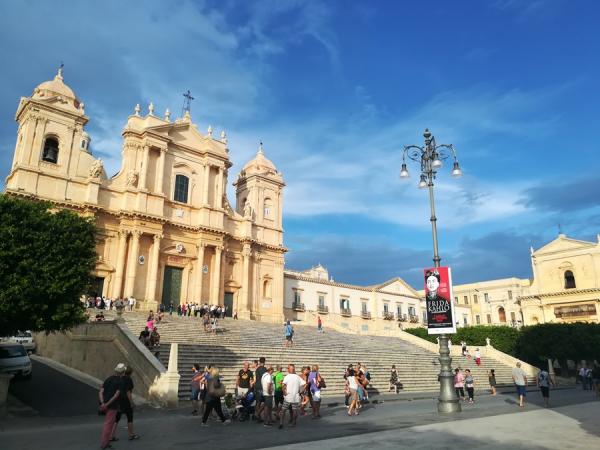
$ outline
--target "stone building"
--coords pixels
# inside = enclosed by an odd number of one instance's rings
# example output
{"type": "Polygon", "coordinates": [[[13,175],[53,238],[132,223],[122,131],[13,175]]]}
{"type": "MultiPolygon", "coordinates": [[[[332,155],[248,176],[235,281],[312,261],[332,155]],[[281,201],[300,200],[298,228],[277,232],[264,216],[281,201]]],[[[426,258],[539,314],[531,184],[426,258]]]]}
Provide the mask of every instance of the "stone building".
{"type": "Polygon", "coordinates": [[[580,321],[600,323],[600,252],[600,234],[595,242],[591,242],[573,239],[561,234],[556,239],[539,249],[531,252],[533,278],[530,288],[517,298],[522,310],[525,325],[550,322],[573,322],[580,321]]]}
{"type": "Polygon", "coordinates": [[[395,278],[378,285],[368,286],[360,286],[337,282],[331,278],[326,268],[319,264],[311,269],[304,271],[285,270],[284,312],[287,318],[316,324],[316,316],[320,315],[325,326],[335,326],[356,332],[368,334],[370,332],[390,330],[394,328],[409,328],[423,325],[423,305],[417,292],[400,278],[395,278]]]}
{"type": "Polygon", "coordinates": [[[580,241],[560,234],[557,238],[537,250],[531,249],[532,279],[511,278],[485,281],[454,286],[453,290],[455,303],[461,307],[470,308],[472,324],[521,326],[552,322],[561,323],[581,321],[588,322],[600,322],[600,235],[597,242],[580,241]]]}
{"type": "Polygon", "coordinates": [[[225,132],[214,138],[211,127],[205,135],[193,124],[188,110],[183,117],[172,120],[169,110],[160,118],[150,103],[147,114],[142,114],[139,105],[127,119],[122,134],[122,165],[117,174],[108,178],[101,160],[94,158],[85,128],[89,119],[85,114],[84,105],[64,82],[61,68],[54,79],[37,85],[31,96],[21,98],[15,117],[18,124],[17,138],[12,167],[6,182],[6,192],[13,195],[50,201],[57,206],[71,209],[81,214],[94,217],[99,231],[97,239],[98,262],[94,273],[96,284],[93,289],[97,294],[113,298],[134,296],[142,309],[156,309],[160,303],[176,305],[186,301],[226,305],[240,317],[274,321],[283,320],[283,273],[285,248],[283,244],[282,211],[284,182],[281,174],[265,156],[261,145],[255,158],[245,165],[235,181],[236,193],[235,207],[230,206],[226,193],[229,169],[232,165],[225,132]]]}

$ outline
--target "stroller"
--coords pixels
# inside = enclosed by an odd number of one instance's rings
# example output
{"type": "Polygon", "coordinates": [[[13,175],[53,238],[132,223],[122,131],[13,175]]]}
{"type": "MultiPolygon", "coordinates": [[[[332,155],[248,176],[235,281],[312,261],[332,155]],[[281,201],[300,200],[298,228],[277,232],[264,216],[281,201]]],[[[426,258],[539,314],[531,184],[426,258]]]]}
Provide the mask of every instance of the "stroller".
{"type": "Polygon", "coordinates": [[[254,418],[255,412],[255,408],[256,404],[255,397],[253,391],[248,391],[248,393],[236,399],[236,403],[234,417],[237,417],[239,421],[245,421],[254,418]]]}

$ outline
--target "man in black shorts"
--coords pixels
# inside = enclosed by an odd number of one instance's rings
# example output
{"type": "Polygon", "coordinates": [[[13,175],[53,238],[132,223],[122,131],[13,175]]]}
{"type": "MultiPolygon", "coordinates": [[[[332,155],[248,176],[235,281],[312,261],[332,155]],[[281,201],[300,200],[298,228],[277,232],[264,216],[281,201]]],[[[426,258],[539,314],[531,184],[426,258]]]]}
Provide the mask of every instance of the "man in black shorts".
{"type": "Polygon", "coordinates": [[[255,395],[257,408],[256,409],[256,415],[258,418],[258,422],[262,422],[262,414],[264,406],[264,399],[262,385],[262,376],[267,372],[267,368],[265,366],[266,361],[265,357],[260,357],[257,366],[255,370],[254,387],[254,391],[255,395]]]}
{"type": "Polygon", "coordinates": [[[133,424],[133,402],[132,393],[134,386],[131,376],[132,372],[131,367],[127,367],[121,378],[121,386],[119,398],[119,408],[116,417],[112,435],[111,441],[116,441],[119,439],[115,436],[118,424],[122,415],[126,415],[127,419],[128,439],[131,440],[138,440],[140,436],[134,433],[133,424]]]}

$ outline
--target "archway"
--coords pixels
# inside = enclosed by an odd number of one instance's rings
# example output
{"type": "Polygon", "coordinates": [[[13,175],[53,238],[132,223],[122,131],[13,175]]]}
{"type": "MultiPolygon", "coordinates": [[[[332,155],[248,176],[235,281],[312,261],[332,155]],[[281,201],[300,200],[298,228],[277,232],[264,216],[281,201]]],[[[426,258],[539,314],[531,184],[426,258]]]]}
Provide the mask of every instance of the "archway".
{"type": "Polygon", "coordinates": [[[502,323],[506,323],[506,313],[504,308],[502,307],[501,306],[498,310],[499,321],[502,323]]]}

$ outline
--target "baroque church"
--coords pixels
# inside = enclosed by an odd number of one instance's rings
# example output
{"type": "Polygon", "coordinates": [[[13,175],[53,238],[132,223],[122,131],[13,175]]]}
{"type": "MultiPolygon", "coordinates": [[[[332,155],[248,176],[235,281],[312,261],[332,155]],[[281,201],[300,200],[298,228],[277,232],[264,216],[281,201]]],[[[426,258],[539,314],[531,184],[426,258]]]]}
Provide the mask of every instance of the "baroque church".
{"type": "Polygon", "coordinates": [[[84,131],[89,118],[85,115],[84,104],[65,83],[61,68],[54,79],[41,83],[30,96],[21,98],[15,117],[18,124],[17,139],[12,167],[6,183],[6,192],[20,197],[40,199],[94,218],[98,229],[94,293],[108,297],[136,297],[140,308],[156,310],[159,304],[176,305],[186,301],[225,305],[241,318],[278,322],[283,321],[284,259],[286,249],[283,244],[282,209],[284,181],[282,175],[265,155],[261,144],[255,157],[244,166],[234,183],[236,190],[235,208],[227,199],[226,189],[231,162],[225,132],[215,138],[211,128],[203,135],[192,121],[188,109],[181,118],[172,119],[169,110],[160,118],[151,103],[145,115],[137,104],[132,115],[128,117],[122,132],[122,165],[116,176],[108,177],[101,160],[94,157],[90,148],[90,136],[84,131]]]}

